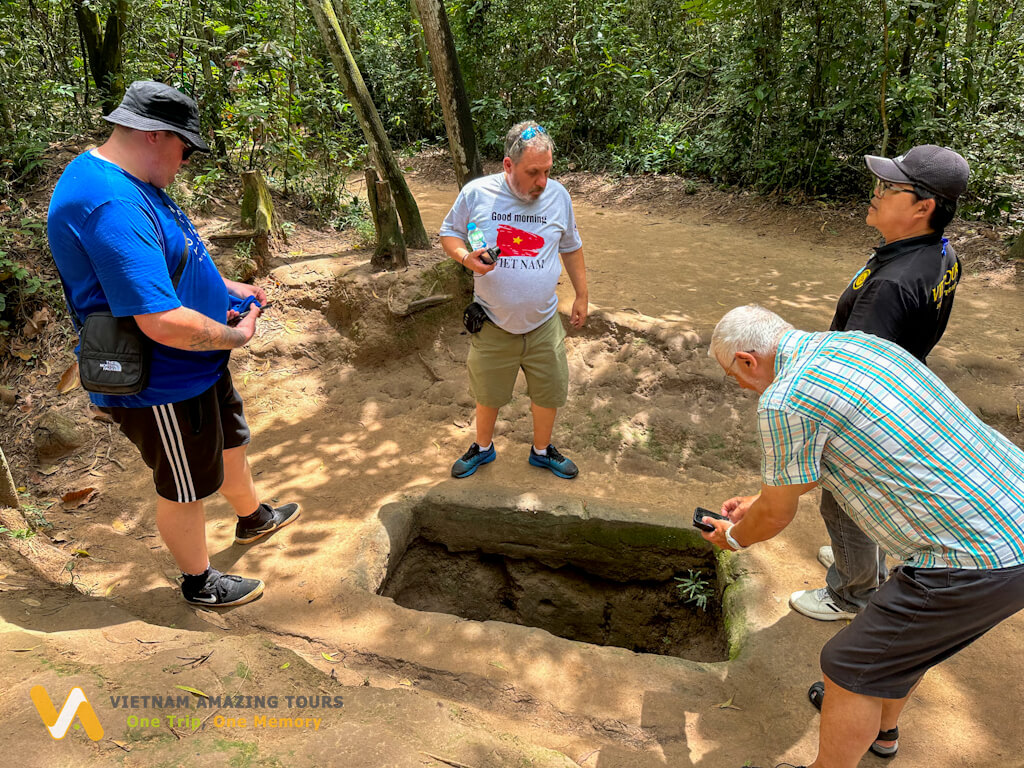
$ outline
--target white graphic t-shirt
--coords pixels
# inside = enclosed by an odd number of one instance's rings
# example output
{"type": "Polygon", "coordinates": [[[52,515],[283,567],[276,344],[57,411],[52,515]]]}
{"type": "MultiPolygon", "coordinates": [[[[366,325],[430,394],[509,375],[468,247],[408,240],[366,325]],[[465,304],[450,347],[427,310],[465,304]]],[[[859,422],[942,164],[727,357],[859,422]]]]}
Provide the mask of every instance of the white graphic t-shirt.
{"type": "Polygon", "coordinates": [[[544,191],[536,201],[524,202],[513,195],[507,185],[504,172],[472,180],[463,188],[441,227],[440,235],[467,239],[467,225],[473,221],[484,237],[487,245],[502,248],[496,268],[485,275],[476,275],[474,298],[484,308],[492,322],[510,333],[522,334],[534,330],[552,317],[557,310],[556,289],[562,266],[559,254],[575,251],[582,247],[569,194],[559,182],[550,178],[544,191]]]}

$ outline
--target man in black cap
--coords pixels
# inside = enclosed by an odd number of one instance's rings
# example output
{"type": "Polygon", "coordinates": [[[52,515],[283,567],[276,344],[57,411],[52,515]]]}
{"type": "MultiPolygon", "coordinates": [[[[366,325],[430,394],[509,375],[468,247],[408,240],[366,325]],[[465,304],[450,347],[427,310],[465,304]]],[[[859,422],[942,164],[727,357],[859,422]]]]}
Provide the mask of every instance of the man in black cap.
{"type": "MultiPolygon", "coordinates": [[[[896,342],[923,363],[947,326],[961,270],[959,259],[942,233],[955,214],[957,198],[966,190],[969,173],[967,161],[953,150],[935,145],[920,145],[893,159],[866,155],[867,167],[875,177],[874,191],[865,222],[882,234],[883,242],[841,295],[830,331],[863,331],[896,342]]],[[[884,552],[851,520],[828,491],[822,490],[820,510],[830,536],[831,546],[820,547],[818,558],[828,569],[825,587],[793,592],[789,605],[800,613],[818,620],[853,619],[888,575],[884,552]]]]}
{"type": "Polygon", "coordinates": [[[130,85],[120,106],[104,118],[115,126],[107,142],[80,155],[69,164],[55,187],[48,214],[48,238],[77,328],[92,313],[109,312],[116,317],[133,317],[142,333],[152,342],[148,384],[134,395],[90,393],[91,401],[111,416],[151,468],[157,492],[157,528],[183,574],[182,591],[185,600],[196,605],[227,606],[247,603],[263,594],[263,581],[220,573],[211,567],[207,553],[203,499],[219,490],[237,512],[235,543],[249,544],[298,518],[298,504],[290,503],[274,508],[259,501],[245,454],[250,434],[227,367],[230,350],[245,345],[253,335],[266,295],[262,288],[223,279],[187,215],[163,192],[193,152],[210,150],[201,135],[196,102],[171,86],[143,80],[130,85]]]}

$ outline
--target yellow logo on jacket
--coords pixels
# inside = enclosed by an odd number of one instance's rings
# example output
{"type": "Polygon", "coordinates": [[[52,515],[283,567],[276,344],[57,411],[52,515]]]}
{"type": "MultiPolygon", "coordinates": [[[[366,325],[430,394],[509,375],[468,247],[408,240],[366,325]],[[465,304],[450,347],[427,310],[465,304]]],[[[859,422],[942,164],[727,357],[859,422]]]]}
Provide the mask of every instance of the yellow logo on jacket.
{"type": "Polygon", "coordinates": [[[865,268],[858,274],[854,280],[853,285],[853,290],[857,290],[861,288],[871,273],[871,269],[865,268]]]}

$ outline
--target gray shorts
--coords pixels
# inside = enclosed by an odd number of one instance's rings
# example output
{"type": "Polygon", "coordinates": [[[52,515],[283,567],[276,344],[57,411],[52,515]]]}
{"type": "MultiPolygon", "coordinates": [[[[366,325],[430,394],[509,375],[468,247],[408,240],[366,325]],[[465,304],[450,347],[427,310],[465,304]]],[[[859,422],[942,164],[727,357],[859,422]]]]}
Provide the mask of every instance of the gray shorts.
{"type": "Polygon", "coordinates": [[[904,698],[927,670],[958,652],[1005,619],[1024,608],[1024,565],[1007,568],[983,570],[944,568],[920,569],[905,565],[896,568],[854,620],[827,643],[821,653],[821,671],[840,687],[858,694],[889,699],[904,698]]]}

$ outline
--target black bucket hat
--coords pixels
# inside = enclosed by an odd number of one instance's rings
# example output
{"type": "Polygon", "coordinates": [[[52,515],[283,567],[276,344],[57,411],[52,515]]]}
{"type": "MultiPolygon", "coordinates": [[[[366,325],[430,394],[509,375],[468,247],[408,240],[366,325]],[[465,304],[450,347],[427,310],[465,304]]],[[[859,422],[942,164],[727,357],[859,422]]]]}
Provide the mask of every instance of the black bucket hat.
{"type": "Polygon", "coordinates": [[[969,165],[961,155],[951,149],[935,145],[927,144],[914,147],[905,153],[893,159],[877,156],[865,155],[865,161],[870,171],[881,180],[890,182],[914,184],[940,197],[955,201],[966,190],[969,176],[969,165]]]}
{"type": "Polygon", "coordinates": [[[167,130],[177,134],[194,150],[208,152],[210,148],[200,135],[199,110],[195,101],[172,86],[153,81],[135,81],[129,86],[120,105],[103,118],[108,122],[143,131],[167,130]]]}

